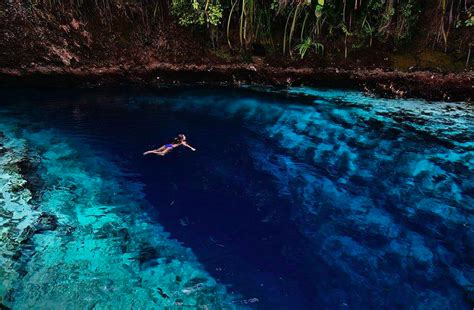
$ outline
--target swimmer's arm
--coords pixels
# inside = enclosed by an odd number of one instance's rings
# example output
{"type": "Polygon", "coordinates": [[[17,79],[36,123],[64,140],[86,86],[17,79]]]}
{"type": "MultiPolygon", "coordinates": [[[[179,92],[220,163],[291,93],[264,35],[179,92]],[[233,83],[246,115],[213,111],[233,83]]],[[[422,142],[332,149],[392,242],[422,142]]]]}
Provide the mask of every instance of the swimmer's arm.
{"type": "Polygon", "coordinates": [[[182,144],[187,147],[191,149],[192,151],[196,151],[197,150],[185,142],[182,143],[182,144]]]}

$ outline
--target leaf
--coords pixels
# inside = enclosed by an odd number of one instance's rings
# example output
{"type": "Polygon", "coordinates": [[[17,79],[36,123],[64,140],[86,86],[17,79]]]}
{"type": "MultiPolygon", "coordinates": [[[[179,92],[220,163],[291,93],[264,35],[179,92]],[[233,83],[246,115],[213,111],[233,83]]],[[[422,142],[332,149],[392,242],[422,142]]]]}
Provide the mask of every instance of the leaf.
{"type": "MultiPolygon", "coordinates": [[[[319,19],[322,15],[322,11],[323,7],[319,4],[317,4],[315,8],[315,16],[319,19]]],[[[317,0],[319,1],[321,0],[317,0]]]]}

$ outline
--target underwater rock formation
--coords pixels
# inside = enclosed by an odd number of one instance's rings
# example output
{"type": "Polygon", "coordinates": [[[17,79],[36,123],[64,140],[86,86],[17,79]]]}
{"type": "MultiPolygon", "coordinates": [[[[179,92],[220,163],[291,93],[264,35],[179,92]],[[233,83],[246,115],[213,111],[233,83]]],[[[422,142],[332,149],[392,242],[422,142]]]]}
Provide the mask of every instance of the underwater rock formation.
{"type": "MultiPolygon", "coordinates": [[[[156,92],[122,93],[104,100],[114,109],[95,110],[101,102],[95,94],[82,96],[62,110],[57,101],[52,104],[50,121],[57,122],[57,113],[70,112],[75,121],[90,112],[89,122],[82,120],[64,127],[82,126],[77,137],[65,130],[50,129],[38,120],[36,125],[2,114],[3,147],[0,152],[27,155],[1,168],[20,174],[15,191],[29,190],[28,201],[34,216],[29,225],[34,232],[14,254],[24,262],[12,270],[22,275],[12,283],[10,293],[2,293],[4,304],[12,307],[53,306],[63,302],[68,305],[107,307],[117,304],[136,307],[207,306],[211,308],[262,307],[269,295],[272,303],[307,299],[307,304],[330,308],[401,308],[470,309],[473,299],[474,270],[473,266],[474,144],[474,110],[469,104],[371,98],[357,92],[303,89],[280,93],[199,89],[156,92]],[[227,279],[264,283],[266,291],[235,296],[206,272],[191,251],[172,239],[147,213],[144,185],[125,175],[98,144],[88,143],[87,134],[94,138],[99,132],[115,146],[120,139],[126,146],[121,151],[126,154],[138,133],[150,131],[149,121],[174,131],[178,120],[193,131],[193,144],[200,135],[210,149],[192,154],[178,151],[163,159],[184,166],[186,189],[168,191],[162,187],[179,187],[163,173],[151,171],[151,183],[163,176],[168,184],[154,183],[146,193],[154,191],[160,207],[157,219],[167,211],[174,214],[165,228],[177,226],[180,240],[189,244],[185,234],[202,234],[192,246],[203,262],[222,259],[213,275],[221,276],[226,265],[243,246],[231,252],[232,243],[241,238],[252,246],[267,244],[277,250],[267,252],[275,256],[255,264],[258,276],[238,278],[231,269],[227,279]],[[224,186],[237,193],[216,201],[214,210],[243,215],[229,224],[229,234],[214,238],[211,228],[200,232],[191,212],[205,213],[207,199],[198,196],[201,191],[217,196],[224,186]],[[128,135],[122,123],[125,118],[144,124],[128,135]],[[223,249],[223,258],[208,252],[211,247],[201,246],[202,240],[208,240],[214,247],[223,249]],[[251,202],[242,201],[222,209],[222,201],[228,202],[240,194],[251,202]],[[111,122],[89,131],[83,129],[104,119],[111,122]],[[233,227],[246,220],[258,229],[239,228],[233,227]],[[275,230],[258,236],[258,230],[268,224],[275,230]],[[286,263],[291,266],[283,278],[275,266],[284,268],[286,263]],[[294,231],[296,235],[280,243],[275,241],[294,231]],[[193,194],[180,201],[174,197],[184,192],[193,194]],[[288,298],[281,293],[308,291],[288,298]],[[193,165],[183,159],[188,155],[193,156],[193,165]],[[221,146],[226,138],[231,147],[221,146]],[[297,271],[304,275],[291,278],[297,271]],[[216,155],[209,164],[209,154],[216,155]],[[79,100],[89,101],[82,107],[79,100]],[[253,207],[258,211],[244,213],[253,207]]],[[[226,217],[204,214],[199,219],[210,226],[226,217]]],[[[143,160],[143,170],[159,169],[162,162],[143,160]]],[[[140,141],[133,144],[133,152],[146,143],[140,141]]],[[[1,222],[11,226],[9,214],[1,222]]],[[[240,267],[244,263],[238,259],[234,263],[240,267]]]]}
{"type": "Polygon", "coordinates": [[[1,149],[0,166],[0,236],[1,240],[0,245],[0,272],[2,284],[0,286],[0,303],[5,303],[5,299],[10,294],[15,282],[24,274],[24,261],[28,259],[28,254],[30,254],[28,243],[30,239],[36,231],[36,224],[42,213],[36,211],[32,201],[32,197],[30,191],[25,187],[26,181],[20,173],[20,162],[27,160],[25,141],[21,140],[13,140],[3,132],[0,136],[1,149]]]}
{"type": "Polygon", "coordinates": [[[291,89],[286,104],[269,96],[267,100],[250,95],[231,99],[218,95],[200,97],[193,93],[183,93],[179,99],[167,98],[166,104],[152,98],[142,98],[149,104],[159,104],[173,111],[189,111],[196,115],[208,115],[220,119],[238,119],[259,137],[269,137],[270,143],[263,143],[257,139],[249,142],[251,155],[257,168],[271,173],[282,197],[291,201],[291,218],[307,238],[312,254],[308,261],[317,259],[322,265],[306,271],[318,279],[318,273],[329,272],[333,282],[322,284],[318,297],[322,304],[339,307],[342,302],[357,307],[410,307],[414,305],[429,305],[441,309],[449,308],[468,309],[467,305],[473,302],[474,266],[473,188],[474,182],[474,110],[469,104],[404,100],[393,100],[367,97],[357,92],[325,90],[291,89]]]}
{"type": "Polygon", "coordinates": [[[87,144],[77,141],[58,131],[45,129],[29,128],[27,121],[10,117],[6,111],[0,111],[1,122],[0,193],[0,278],[0,303],[13,309],[90,308],[160,308],[177,306],[231,309],[236,307],[232,302],[234,298],[204,270],[190,250],[183,247],[178,241],[170,239],[168,234],[148,217],[144,208],[146,202],[141,191],[141,184],[126,182],[117,167],[103,159],[87,148],[87,144]],[[20,174],[29,164],[32,177],[41,178],[35,199],[27,186],[28,176],[20,174]]]}

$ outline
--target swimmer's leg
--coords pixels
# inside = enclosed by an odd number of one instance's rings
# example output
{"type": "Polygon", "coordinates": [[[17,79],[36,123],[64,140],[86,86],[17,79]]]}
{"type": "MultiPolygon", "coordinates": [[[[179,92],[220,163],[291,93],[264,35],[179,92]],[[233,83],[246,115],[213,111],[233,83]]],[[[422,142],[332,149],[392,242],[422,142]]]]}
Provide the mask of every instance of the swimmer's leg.
{"type": "Polygon", "coordinates": [[[173,148],[167,148],[161,152],[160,153],[159,155],[163,156],[170,152],[173,148]]]}
{"type": "Polygon", "coordinates": [[[142,154],[145,155],[151,154],[162,155],[163,157],[164,153],[163,151],[154,150],[150,150],[152,151],[148,151],[142,154]]]}
{"type": "Polygon", "coordinates": [[[165,146],[163,146],[158,149],[148,151],[143,153],[143,155],[153,154],[157,154],[161,153],[167,149],[167,147],[165,146]]]}
{"type": "Polygon", "coordinates": [[[154,154],[158,155],[163,156],[170,152],[173,148],[165,148],[164,150],[160,151],[161,148],[157,150],[153,150],[145,152],[143,155],[154,154]]]}

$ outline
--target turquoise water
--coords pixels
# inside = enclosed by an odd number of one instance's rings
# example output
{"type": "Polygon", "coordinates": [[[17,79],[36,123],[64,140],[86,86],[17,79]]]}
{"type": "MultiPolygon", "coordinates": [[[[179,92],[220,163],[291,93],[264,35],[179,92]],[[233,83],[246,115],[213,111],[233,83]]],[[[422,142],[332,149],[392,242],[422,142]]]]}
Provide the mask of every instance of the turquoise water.
{"type": "Polygon", "coordinates": [[[357,92],[295,88],[287,91],[180,88],[157,91],[77,91],[71,92],[3,91],[0,104],[0,203],[1,303],[14,309],[33,308],[132,308],[137,309],[176,308],[229,309],[236,308],[289,309],[344,308],[400,308],[469,309],[474,300],[473,237],[474,179],[474,108],[464,103],[427,102],[416,100],[391,100],[367,97],[357,92]],[[164,157],[142,157],[141,152],[164,143],[182,131],[199,151],[176,150],[164,157]]]}
{"type": "Polygon", "coordinates": [[[201,266],[190,249],[184,247],[176,240],[171,239],[161,226],[150,219],[142,206],[147,204],[142,190],[143,184],[129,181],[120,169],[95,150],[90,149],[86,138],[76,136],[51,128],[49,124],[31,121],[28,116],[10,116],[11,111],[4,109],[1,113],[2,122],[0,130],[3,134],[2,175],[2,270],[2,285],[0,291],[4,304],[15,309],[83,309],[87,308],[108,309],[117,307],[142,309],[177,305],[219,307],[231,307],[230,296],[224,286],[217,284],[201,266]],[[26,177],[19,175],[24,166],[33,170],[33,174],[26,177]],[[153,264],[143,266],[149,258],[154,258],[153,264]],[[30,176],[33,184],[27,185],[30,176]]]}

